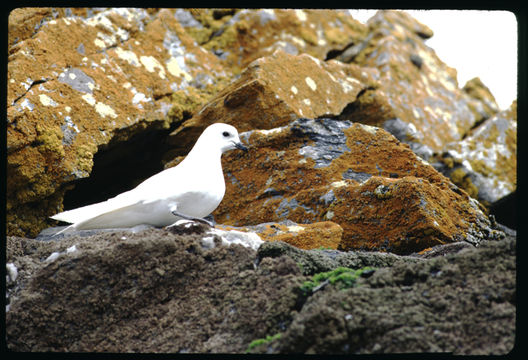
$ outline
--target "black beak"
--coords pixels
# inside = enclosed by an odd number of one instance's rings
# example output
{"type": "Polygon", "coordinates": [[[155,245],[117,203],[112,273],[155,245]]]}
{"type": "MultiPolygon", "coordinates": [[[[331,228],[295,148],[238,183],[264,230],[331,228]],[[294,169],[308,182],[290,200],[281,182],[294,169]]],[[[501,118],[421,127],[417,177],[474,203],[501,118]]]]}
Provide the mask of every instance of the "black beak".
{"type": "Polygon", "coordinates": [[[237,148],[246,152],[248,151],[248,148],[241,143],[234,143],[234,146],[237,148]]]}

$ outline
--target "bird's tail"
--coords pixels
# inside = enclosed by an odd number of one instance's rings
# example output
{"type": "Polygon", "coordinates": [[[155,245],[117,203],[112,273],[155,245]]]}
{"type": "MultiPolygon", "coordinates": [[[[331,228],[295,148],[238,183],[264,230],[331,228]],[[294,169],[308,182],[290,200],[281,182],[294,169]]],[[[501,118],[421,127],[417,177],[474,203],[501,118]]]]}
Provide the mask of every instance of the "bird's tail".
{"type": "Polygon", "coordinates": [[[77,223],[95,216],[102,212],[107,206],[106,202],[101,202],[103,203],[98,203],[89,205],[71,210],[65,211],[52,216],[51,217],[52,219],[69,223],[77,223]]]}

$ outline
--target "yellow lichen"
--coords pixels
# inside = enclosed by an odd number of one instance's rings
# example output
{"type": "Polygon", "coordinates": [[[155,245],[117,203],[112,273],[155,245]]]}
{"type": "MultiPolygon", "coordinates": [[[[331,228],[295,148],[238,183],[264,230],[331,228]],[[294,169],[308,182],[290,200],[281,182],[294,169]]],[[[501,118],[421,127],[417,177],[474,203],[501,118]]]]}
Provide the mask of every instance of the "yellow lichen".
{"type": "Polygon", "coordinates": [[[245,29],[249,28],[249,25],[243,21],[239,21],[236,25],[229,26],[225,29],[221,35],[213,37],[213,38],[202,46],[207,50],[224,49],[228,50],[231,45],[235,44],[238,34],[239,29],[245,29]]]}
{"type": "MultiPolygon", "coordinates": [[[[496,125],[494,123],[490,128],[488,137],[487,138],[487,144],[485,145],[489,145],[490,141],[492,143],[496,142],[500,134],[500,133],[496,125]]],[[[485,146],[488,147],[490,146],[485,146]]]]}
{"type": "Polygon", "coordinates": [[[450,175],[452,182],[459,187],[463,189],[473,198],[477,198],[478,193],[478,189],[472,182],[470,178],[466,172],[461,166],[453,171],[450,175]]]}
{"type": "Polygon", "coordinates": [[[188,27],[184,29],[198,44],[202,45],[206,43],[210,40],[212,35],[220,29],[232,16],[228,15],[223,16],[219,19],[215,19],[214,12],[219,10],[209,9],[196,9],[192,8],[194,9],[189,9],[190,12],[195,19],[204,26],[200,28],[196,27],[188,27]]]}
{"type": "Polygon", "coordinates": [[[215,93],[224,86],[226,85],[228,80],[225,78],[217,78],[214,85],[209,85],[201,89],[197,89],[193,87],[190,87],[184,90],[178,90],[171,95],[171,100],[172,106],[168,113],[171,122],[184,120],[190,117],[204,104],[212,98],[215,93]]]}
{"type": "Polygon", "coordinates": [[[450,169],[454,167],[454,163],[455,163],[454,159],[450,157],[446,157],[442,159],[442,162],[450,169]]]}
{"type": "Polygon", "coordinates": [[[52,126],[48,126],[37,122],[36,127],[36,133],[37,131],[36,141],[39,151],[52,154],[57,157],[61,158],[65,156],[64,148],[62,142],[63,133],[59,127],[52,126]]]}
{"type": "Polygon", "coordinates": [[[92,169],[93,165],[93,156],[97,151],[97,147],[95,144],[87,142],[87,143],[78,145],[75,150],[76,154],[76,168],[80,171],[90,173],[92,169]]]}
{"type": "Polygon", "coordinates": [[[470,163],[474,171],[475,171],[485,176],[489,176],[495,174],[495,175],[499,175],[502,173],[503,169],[494,169],[488,166],[484,160],[470,160],[470,163]]]}

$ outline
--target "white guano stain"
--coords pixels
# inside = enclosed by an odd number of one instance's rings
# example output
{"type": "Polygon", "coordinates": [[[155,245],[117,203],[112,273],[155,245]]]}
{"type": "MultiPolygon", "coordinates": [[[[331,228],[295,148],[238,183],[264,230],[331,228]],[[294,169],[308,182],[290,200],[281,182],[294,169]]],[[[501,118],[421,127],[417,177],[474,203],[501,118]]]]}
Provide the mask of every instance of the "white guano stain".
{"type": "Polygon", "coordinates": [[[85,94],[80,97],[90,105],[93,106],[96,104],[96,101],[93,95],[91,94],[85,94]]]}
{"type": "Polygon", "coordinates": [[[96,101],[92,94],[84,94],[81,98],[85,101],[90,105],[95,107],[95,111],[102,117],[110,116],[111,117],[116,119],[117,115],[114,110],[114,109],[107,105],[103,103],[99,102],[96,101]]]}
{"type": "Polygon", "coordinates": [[[168,72],[177,77],[183,77],[185,80],[190,81],[192,80],[192,76],[182,69],[178,63],[178,61],[176,58],[172,57],[166,63],[167,68],[168,72]]]}
{"type": "Polygon", "coordinates": [[[296,225],[291,225],[286,227],[289,232],[293,232],[297,233],[305,230],[306,229],[302,226],[296,225]]]}

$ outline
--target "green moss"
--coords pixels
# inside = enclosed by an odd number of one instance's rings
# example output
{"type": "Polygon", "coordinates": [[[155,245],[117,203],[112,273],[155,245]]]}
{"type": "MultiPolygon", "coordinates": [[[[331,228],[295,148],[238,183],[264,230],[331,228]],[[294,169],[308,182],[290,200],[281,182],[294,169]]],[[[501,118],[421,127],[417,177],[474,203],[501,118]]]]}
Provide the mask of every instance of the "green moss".
{"type": "Polygon", "coordinates": [[[249,344],[247,349],[246,352],[247,353],[249,352],[256,347],[265,344],[270,343],[270,342],[280,338],[281,337],[281,333],[278,333],[274,335],[273,336],[269,335],[265,338],[258,339],[254,340],[249,344]]]}
{"type": "Polygon", "coordinates": [[[449,157],[446,157],[442,159],[442,161],[447,167],[447,168],[451,169],[453,168],[455,164],[455,160],[453,158],[449,157]]]}
{"type": "Polygon", "coordinates": [[[347,267],[340,267],[328,272],[323,272],[316,274],[312,277],[312,280],[304,282],[301,287],[301,291],[307,296],[313,293],[314,289],[326,282],[338,287],[340,289],[346,289],[355,286],[357,280],[363,272],[375,270],[371,267],[367,267],[355,270],[347,267]]]}
{"type": "Polygon", "coordinates": [[[246,21],[242,20],[235,24],[224,28],[224,29],[221,35],[212,37],[207,43],[203,44],[203,47],[207,50],[214,50],[229,49],[229,47],[236,43],[238,37],[239,31],[243,32],[247,30],[249,26],[246,21]]]}

